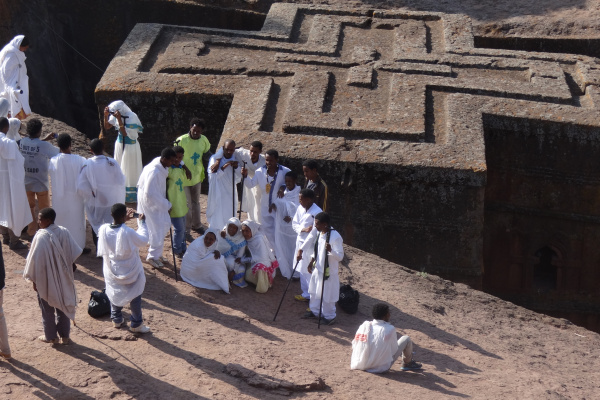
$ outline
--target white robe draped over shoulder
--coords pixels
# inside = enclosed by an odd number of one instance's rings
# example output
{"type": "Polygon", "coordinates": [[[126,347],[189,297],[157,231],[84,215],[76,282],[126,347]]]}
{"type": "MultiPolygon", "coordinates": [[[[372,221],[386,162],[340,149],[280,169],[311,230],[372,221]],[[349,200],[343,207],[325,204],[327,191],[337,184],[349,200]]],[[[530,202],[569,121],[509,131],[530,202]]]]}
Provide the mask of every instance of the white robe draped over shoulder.
{"type": "Polygon", "coordinates": [[[225,225],[229,219],[236,216],[238,208],[238,198],[237,189],[233,182],[234,178],[236,185],[241,179],[241,164],[234,170],[230,165],[223,170],[220,168],[229,161],[237,161],[234,154],[230,160],[222,157],[218,169],[214,173],[210,171],[210,166],[214,164],[218,158],[216,154],[210,158],[208,175],[209,183],[209,189],[206,213],[207,220],[210,228],[220,229],[225,225]],[[235,173],[235,178],[231,175],[235,173]]]}
{"type": "Polygon", "coordinates": [[[85,220],[84,199],[77,192],[77,181],[82,169],[86,163],[86,159],[78,155],[60,153],[50,159],[49,166],[49,174],[51,179],[52,201],[52,206],[56,213],[56,217],[55,224],[67,228],[79,246],[84,248],[86,240],[86,227],[85,220]]]}
{"type": "MultiPolygon", "coordinates": [[[[258,222],[260,221],[261,210],[260,206],[261,202],[262,193],[257,186],[250,188],[244,188],[242,198],[242,210],[248,213],[248,219],[258,222]]],[[[248,178],[252,179],[254,177],[256,170],[257,170],[265,165],[265,159],[263,155],[259,155],[258,161],[255,163],[252,162],[249,150],[241,148],[235,150],[236,158],[241,162],[246,162],[246,168],[248,171],[248,178]]]]}
{"type": "Polygon", "coordinates": [[[27,70],[25,63],[26,58],[25,53],[19,49],[24,38],[24,35],[18,35],[9,42],[0,52],[0,96],[9,100],[10,104],[11,117],[18,117],[22,120],[31,113],[29,102],[29,90],[27,70]],[[19,116],[21,108],[25,114],[19,116]]]}
{"type": "Polygon", "coordinates": [[[87,160],[77,179],[77,192],[84,200],[88,220],[95,233],[98,233],[101,225],[112,222],[111,211],[112,206],[117,203],[125,203],[125,178],[119,166],[114,159],[101,155],[97,155],[87,160]]]}
{"type": "Polygon", "coordinates": [[[171,221],[169,211],[171,207],[171,203],[166,199],[166,182],[169,170],[160,163],[160,157],[156,157],[153,161],[144,167],[138,183],[138,198],[137,209],[138,213],[143,213],[146,217],[149,233],[149,240],[150,248],[148,254],[148,259],[152,258],[157,259],[162,255],[165,237],[171,225],[171,221]]]}
{"type": "MultiPolygon", "coordinates": [[[[207,248],[204,243],[204,235],[194,240],[188,247],[182,261],[180,274],[183,280],[196,287],[211,290],[222,290],[229,294],[229,288],[228,273],[223,256],[216,259],[214,252],[217,247],[217,240],[211,247],[207,248]]],[[[205,234],[212,233],[219,238],[219,231],[210,228],[205,234]]]]}
{"type": "Polygon", "coordinates": [[[0,225],[4,226],[12,230],[15,234],[19,234],[25,226],[32,222],[32,218],[27,199],[24,183],[25,176],[24,165],[24,158],[19,150],[16,142],[5,137],[4,133],[0,133],[0,225]]]}
{"type": "Polygon", "coordinates": [[[82,252],[82,248],[77,245],[68,230],[55,224],[51,224],[48,228],[38,230],[33,239],[27,259],[23,276],[27,281],[31,281],[36,284],[38,295],[52,307],[60,309],[69,319],[74,320],[77,303],[77,298],[72,265],[82,252]]]}
{"type": "Polygon", "coordinates": [[[146,281],[144,270],[139,254],[139,248],[146,246],[148,242],[148,232],[145,222],[138,220],[138,228],[137,232],[124,224],[114,228],[109,224],[102,225],[98,234],[98,246],[97,255],[103,257],[103,271],[106,287],[106,293],[112,304],[121,307],[126,305],[143,293],[146,281]]]}

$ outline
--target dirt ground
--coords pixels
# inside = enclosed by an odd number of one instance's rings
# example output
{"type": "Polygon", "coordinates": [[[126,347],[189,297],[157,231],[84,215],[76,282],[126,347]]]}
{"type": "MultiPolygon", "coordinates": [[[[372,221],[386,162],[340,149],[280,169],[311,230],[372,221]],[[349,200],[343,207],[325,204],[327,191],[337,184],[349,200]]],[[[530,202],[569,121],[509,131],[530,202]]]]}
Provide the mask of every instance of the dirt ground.
{"type": "MultiPolygon", "coordinates": [[[[86,312],[90,291],[103,288],[102,262],[92,254],[79,257],[75,277],[80,306],[71,332],[72,344],[51,346],[35,340],[43,331],[35,293],[22,276],[27,251],[14,252],[3,246],[7,276],[4,305],[13,357],[12,362],[0,361],[0,396],[4,399],[158,399],[323,398],[411,398],[434,399],[455,397],[485,399],[523,398],[528,399],[595,399],[600,391],[600,335],[561,320],[537,314],[468,287],[407,269],[351,247],[344,248],[350,260],[348,267],[341,267],[341,281],[350,283],[362,293],[359,313],[350,316],[338,309],[337,325],[317,327],[315,322],[300,319],[307,304],[295,301],[292,296],[299,293],[299,282],[292,282],[276,322],[273,317],[287,281],[278,275],[269,293],[259,295],[251,288],[232,288],[231,294],[197,289],[182,281],[175,282],[172,264],[157,270],[145,265],[147,281],[143,303],[144,320],[153,329],[151,334],[136,335],[112,327],[109,318],[93,319],[86,312]],[[352,337],[363,320],[370,319],[371,305],[381,301],[389,303],[392,310],[392,323],[416,342],[415,357],[425,368],[419,372],[401,372],[397,363],[387,374],[377,375],[349,369],[352,337]]],[[[93,247],[88,231],[88,246],[93,247]]]]}
{"type": "MultiPolygon", "coordinates": [[[[41,314],[33,288],[22,277],[27,250],[14,252],[2,245],[7,275],[4,302],[13,360],[0,360],[0,399],[175,399],[358,398],[410,398],[433,399],[457,397],[483,399],[596,399],[600,389],[600,335],[558,319],[538,314],[460,284],[455,284],[437,277],[413,271],[351,247],[344,248],[350,262],[340,270],[341,281],[352,285],[362,293],[358,314],[348,315],[338,309],[337,324],[318,328],[315,322],[301,319],[307,305],[292,299],[299,291],[299,282],[292,282],[276,322],[273,318],[287,282],[279,274],[268,294],[258,294],[250,287],[243,289],[233,287],[229,295],[222,292],[197,289],[182,281],[176,282],[172,263],[159,270],[145,265],[147,281],[143,303],[144,320],[153,333],[141,335],[113,328],[108,317],[93,319],[86,314],[90,291],[103,289],[102,261],[92,253],[80,257],[75,275],[80,306],[71,332],[72,344],[51,346],[35,339],[42,334],[41,314]],[[415,358],[425,366],[420,372],[401,372],[397,363],[387,374],[377,375],[350,370],[351,341],[358,326],[369,317],[373,304],[383,301],[391,305],[393,325],[415,340],[415,358]]],[[[81,155],[86,152],[85,139],[75,130],[57,121],[44,119],[46,131],[69,132],[75,137],[74,147],[81,155]]],[[[88,247],[94,249],[88,227],[88,247]]]]}

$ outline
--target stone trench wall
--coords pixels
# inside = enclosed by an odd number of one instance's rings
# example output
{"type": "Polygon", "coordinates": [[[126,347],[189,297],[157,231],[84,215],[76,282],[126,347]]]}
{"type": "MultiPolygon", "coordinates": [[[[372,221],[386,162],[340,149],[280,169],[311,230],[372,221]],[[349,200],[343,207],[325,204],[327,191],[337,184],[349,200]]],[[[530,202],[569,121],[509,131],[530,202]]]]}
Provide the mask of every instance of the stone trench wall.
{"type": "Polygon", "coordinates": [[[265,18],[264,14],[246,10],[226,9],[213,6],[160,0],[51,0],[4,0],[0,6],[0,43],[6,43],[17,34],[25,34],[31,37],[33,46],[27,53],[27,63],[30,80],[31,102],[32,109],[36,112],[65,122],[91,137],[97,137],[100,129],[94,99],[94,89],[108,65],[135,24],[142,22],[151,22],[236,29],[259,30],[265,18]],[[79,55],[69,45],[73,47],[96,65],[98,69],[79,55]]]}

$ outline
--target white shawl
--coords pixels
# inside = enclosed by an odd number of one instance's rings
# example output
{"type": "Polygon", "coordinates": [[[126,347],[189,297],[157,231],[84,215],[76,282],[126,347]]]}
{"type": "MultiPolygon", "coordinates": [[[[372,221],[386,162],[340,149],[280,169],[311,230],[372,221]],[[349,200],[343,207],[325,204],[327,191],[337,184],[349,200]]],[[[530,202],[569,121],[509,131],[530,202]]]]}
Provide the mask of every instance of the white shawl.
{"type": "Polygon", "coordinates": [[[21,108],[28,116],[31,112],[29,105],[29,89],[27,71],[25,63],[26,57],[24,52],[20,51],[20,46],[24,37],[23,35],[18,35],[9,42],[0,52],[0,96],[9,100],[11,104],[11,116],[15,117],[20,112],[21,108]],[[20,89],[23,93],[19,93],[20,89]]]}
{"type": "Polygon", "coordinates": [[[72,320],[74,320],[77,301],[72,265],[82,251],[65,228],[53,224],[45,229],[38,230],[31,244],[31,248],[27,258],[23,276],[27,281],[31,281],[36,284],[38,295],[52,307],[60,309],[64,313],[72,320]]]}
{"type": "Polygon", "coordinates": [[[254,221],[249,220],[242,223],[251,230],[253,236],[247,242],[247,246],[251,254],[252,264],[260,263],[266,266],[270,266],[277,259],[273,253],[269,242],[265,235],[259,232],[260,225],[254,221]]]}
{"type": "Polygon", "coordinates": [[[204,238],[208,233],[212,233],[218,238],[219,232],[214,229],[208,229],[202,237],[198,238],[191,243],[187,249],[182,261],[180,274],[183,280],[196,287],[212,290],[222,290],[229,294],[228,272],[223,257],[215,259],[214,252],[217,246],[217,240],[211,247],[206,247],[204,243],[204,238]]]}
{"type": "MultiPolygon", "coordinates": [[[[139,133],[143,132],[143,127],[141,122],[137,114],[132,111],[122,100],[118,100],[108,104],[109,111],[113,113],[119,111],[123,119],[128,137],[133,140],[137,140],[139,133]]],[[[114,126],[118,129],[119,125],[117,118],[112,115],[107,119],[109,123],[114,126]]]]}

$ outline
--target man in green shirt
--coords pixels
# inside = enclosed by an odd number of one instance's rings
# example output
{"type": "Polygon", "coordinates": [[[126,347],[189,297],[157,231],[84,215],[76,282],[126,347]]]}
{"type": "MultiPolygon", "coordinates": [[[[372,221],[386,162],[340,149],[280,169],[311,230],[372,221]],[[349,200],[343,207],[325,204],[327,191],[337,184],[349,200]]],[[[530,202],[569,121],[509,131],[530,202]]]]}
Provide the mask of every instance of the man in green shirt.
{"type": "Polygon", "coordinates": [[[182,164],[185,151],[181,146],[174,146],[174,150],[177,156],[175,164],[169,168],[167,180],[167,195],[168,199],[171,203],[172,207],[170,211],[171,222],[174,228],[173,233],[173,252],[178,258],[182,258],[186,250],[186,240],[185,236],[186,216],[188,209],[185,190],[187,179],[185,170],[182,164]]]}
{"type": "Polygon", "coordinates": [[[192,229],[201,235],[203,232],[200,215],[201,211],[200,202],[201,184],[205,177],[203,161],[205,153],[210,158],[210,144],[206,136],[202,136],[205,126],[204,120],[197,118],[192,118],[190,122],[190,131],[176,139],[175,145],[180,146],[184,149],[185,153],[183,160],[185,165],[188,167],[192,174],[192,179],[187,181],[184,189],[186,196],[189,210],[186,216],[186,224],[185,228],[187,240],[192,241],[190,230],[192,229]]]}

